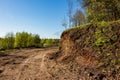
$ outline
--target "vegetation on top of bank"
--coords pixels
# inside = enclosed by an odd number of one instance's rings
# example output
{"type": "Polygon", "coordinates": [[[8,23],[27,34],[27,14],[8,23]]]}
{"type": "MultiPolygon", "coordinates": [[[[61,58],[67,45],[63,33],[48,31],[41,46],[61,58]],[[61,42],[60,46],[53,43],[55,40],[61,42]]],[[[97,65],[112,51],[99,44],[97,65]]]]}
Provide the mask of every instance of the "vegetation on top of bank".
{"type": "Polygon", "coordinates": [[[60,37],[62,37],[67,34],[70,40],[74,42],[75,45],[76,43],[76,50],[75,50],[76,52],[78,48],[78,53],[81,49],[85,48],[89,48],[93,53],[96,52],[94,55],[98,61],[102,62],[103,63],[105,64],[102,66],[111,67],[115,67],[112,69],[116,69],[114,68],[118,67],[113,65],[119,65],[120,63],[120,42],[119,44],[120,40],[120,20],[116,20],[118,21],[104,22],[104,21],[96,23],[90,23],[69,29],[63,32],[62,36],[60,37]]]}
{"type": "Polygon", "coordinates": [[[112,25],[110,24],[120,24],[120,20],[115,20],[117,21],[113,21],[107,22],[108,21],[95,22],[96,23],[91,22],[83,24],[79,26],[72,27],[65,30],[64,32],[66,32],[70,30],[79,29],[87,28],[91,25],[97,26],[100,27],[107,27],[112,25]]]}

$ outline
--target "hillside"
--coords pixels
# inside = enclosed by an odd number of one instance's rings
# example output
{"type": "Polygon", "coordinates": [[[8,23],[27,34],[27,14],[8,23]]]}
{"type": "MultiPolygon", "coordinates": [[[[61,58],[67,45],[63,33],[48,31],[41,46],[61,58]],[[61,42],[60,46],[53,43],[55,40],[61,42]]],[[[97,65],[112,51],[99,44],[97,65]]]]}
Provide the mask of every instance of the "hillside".
{"type": "Polygon", "coordinates": [[[103,22],[95,24],[90,23],[85,25],[83,25],[79,27],[74,28],[64,31],[61,37],[61,53],[62,53],[58,59],[58,61],[66,63],[75,62],[71,64],[73,64],[77,63],[79,67],[80,67],[78,71],[81,71],[80,74],[86,80],[91,80],[89,79],[96,80],[105,80],[103,79],[110,80],[119,80],[120,78],[120,21],[115,21],[113,22],[103,22]]]}

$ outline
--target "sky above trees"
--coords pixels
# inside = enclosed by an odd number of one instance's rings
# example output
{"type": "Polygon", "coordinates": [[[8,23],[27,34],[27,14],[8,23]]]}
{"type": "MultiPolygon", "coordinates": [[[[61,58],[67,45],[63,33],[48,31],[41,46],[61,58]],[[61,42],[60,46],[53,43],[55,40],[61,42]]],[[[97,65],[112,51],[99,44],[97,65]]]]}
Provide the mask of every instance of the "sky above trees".
{"type": "Polygon", "coordinates": [[[67,3],[68,4],[66,0],[0,0],[0,37],[6,36],[4,35],[9,32],[17,33],[15,32],[20,32],[24,31],[34,33],[32,34],[36,34],[36,33],[40,35],[40,37],[45,38],[59,38],[60,34],[64,29],[61,24],[62,24],[62,20],[64,16],[67,16],[68,7],[67,3]]]}

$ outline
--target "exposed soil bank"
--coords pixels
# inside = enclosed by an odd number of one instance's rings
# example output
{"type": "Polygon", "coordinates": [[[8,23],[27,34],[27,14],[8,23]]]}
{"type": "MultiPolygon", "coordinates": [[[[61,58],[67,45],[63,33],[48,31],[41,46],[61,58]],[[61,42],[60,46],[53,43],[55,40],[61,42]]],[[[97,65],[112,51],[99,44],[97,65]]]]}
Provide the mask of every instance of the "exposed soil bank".
{"type": "Polygon", "coordinates": [[[74,28],[64,31],[61,37],[61,53],[58,58],[57,61],[65,63],[70,63],[74,65],[76,63],[80,68],[77,70],[82,77],[86,79],[84,80],[119,80],[120,78],[120,21],[116,21],[114,22],[109,22],[111,23],[104,22],[96,24],[92,24],[92,23],[84,25],[80,27],[74,28]],[[75,63],[72,63],[73,62],[75,63]]]}

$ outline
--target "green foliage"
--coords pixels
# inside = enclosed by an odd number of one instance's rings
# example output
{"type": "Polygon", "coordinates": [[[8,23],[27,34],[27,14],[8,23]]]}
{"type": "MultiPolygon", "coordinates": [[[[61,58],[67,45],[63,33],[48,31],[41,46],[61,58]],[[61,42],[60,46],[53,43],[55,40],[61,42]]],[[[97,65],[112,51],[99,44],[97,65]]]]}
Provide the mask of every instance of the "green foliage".
{"type": "Polygon", "coordinates": [[[1,38],[0,41],[0,49],[13,49],[14,47],[14,37],[13,33],[9,33],[4,37],[6,38],[1,38]]]}
{"type": "Polygon", "coordinates": [[[27,46],[25,47],[33,47],[34,45],[34,38],[32,34],[29,34],[27,38],[27,46]]]}
{"type": "Polygon", "coordinates": [[[44,47],[44,45],[46,41],[46,39],[41,39],[40,43],[40,47],[44,47]]]}
{"type": "Polygon", "coordinates": [[[98,47],[99,47],[103,46],[106,42],[110,42],[108,41],[110,40],[103,37],[99,37],[96,41],[94,45],[98,47]]]}
{"type": "Polygon", "coordinates": [[[38,34],[35,34],[34,37],[34,46],[36,47],[40,47],[40,38],[38,34]]]}
{"type": "Polygon", "coordinates": [[[24,32],[17,32],[15,36],[13,35],[15,34],[11,33],[6,34],[5,38],[0,38],[0,50],[4,50],[18,48],[25,48],[38,47],[36,48],[40,47],[44,47],[57,46],[59,45],[59,39],[40,39],[39,35],[38,34],[34,34],[34,35],[30,33],[24,32]]]}
{"type": "Polygon", "coordinates": [[[97,30],[95,33],[95,35],[97,39],[94,44],[95,46],[100,47],[104,45],[106,43],[110,41],[110,39],[105,36],[102,32],[101,30],[97,30]]]}
{"type": "MultiPolygon", "coordinates": [[[[105,67],[107,70],[109,67],[110,71],[112,69],[116,69],[117,64],[119,67],[120,63],[120,20],[117,21],[107,22],[108,21],[103,21],[95,23],[90,23],[87,25],[83,25],[85,26],[81,25],[81,26],[72,28],[67,30],[63,32],[62,37],[63,39],[67,36],[68,39],[74,43],[74,47],[77,48],[74,50],[78,53],[77,54],[83,55],[84,54],[84,50],[92,55],[92,59],[93,58],[100,62],[101,63],[103,63],[101,67],[105,67]],[[83,52],[83,54],[80,53],[83,52]]],[[[117,69],[119,69],[118,67],[117,69]]]]}
{"type": "Polygon", "coordinates": [[[52,46],[52,40],[51,39],[47,39],[45,43],[46,48],[47,47],[52,46]]]}
{"type": "Polygon", "coordinates": [[[14,35],[13,33],[9,33],[4,37],[6,38],[0,38],[0,50],[12,49],[17,48],[26,48],[37,47],[35,48],[43,47],[58,46],[59,42],[59,39],[40,39],[40,38],[38,34],[34,34],[34,35],[30,33],[24,32],[17,32],[15,36],[14,35]]]}
{"type": "Polygon", "coordinates": [[[120,62],[120,58],[118,58],[118,62],[120,62]]]}
{"type": "Polygon", "coordinates": [[[108,22],[104,21],[102,21],[97,25],[102,26],[108,26],[108,22]]]}
{"type": "Polygon", "coordinates": [[[59,39],[46,39],[44,42],[43,46],[46,47],[54,46],[58,46],[59,43],[59,39]]]}
{"type": "Polygon", "coordinates": [[[34,47],[40,47],[40,38],[38,34],[34,35],[33,36],[30,32],[30,34],[26,32],[21,32],[23,33],[16,33],[15,44],[14,43],[15,48],[21,48],[34,47]]]}
{"type": "Polygon", "coordinates": [[[27,43],[29,34],[26,32],[18,33],[20,32],[16,33],[15,44],[15,48],[23,48],[28,47],[26,46],[30,44],[27,43]]]}
{"type": "Polygon", "coordinates": [[[1,39],[0,42],[0,49],[5,50],[3,49],[7,49],[7,44],[5,39],[1,39]]]}
{"type": "MultiPolygon", "coordinates": [[[[118,0],[83,0],[83,6],[85,7],[87,14],[88,22],[92,22],[95,23],[93,22],[106,21],[110,21],[119,20],[120,18],[120,1],[118,0]]],[[[77,0],[79,2],[82,0],[77,0]]]]}

